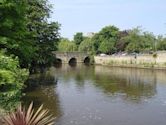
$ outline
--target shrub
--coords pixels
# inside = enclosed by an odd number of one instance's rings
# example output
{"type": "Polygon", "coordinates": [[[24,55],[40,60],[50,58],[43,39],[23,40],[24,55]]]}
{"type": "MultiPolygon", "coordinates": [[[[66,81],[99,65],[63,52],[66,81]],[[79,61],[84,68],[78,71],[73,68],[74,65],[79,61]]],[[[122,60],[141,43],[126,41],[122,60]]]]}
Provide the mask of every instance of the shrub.
{"type": "Polygon", "coordinates": [[[8,56],[4,54],[4,53],[0,51],[0,108],[7,110],[10,110],[10,108],[14,108],[14,106],[17,106],[19,98],[21,97],[21,89],[23,88],[25,80],[28,78],[28,70],[24,69],[21,69],[19,65],[19,61],[17,57],[15,58],[11,57],[13,56],[8,56]],[[10,103],[11,102],[13,103],[10,103]]]}
{"type": "Polygon", "coordinates": [[[32,103],[28,106],[30,107],[26,110],[24,106],[23,109],[21,105],[20,105],[15,112],[9,114],[3,118],[3,123],[4,121],[5,125],[53,125],[54,123],[55,118],[53,118],[53,116],[48,114],[49,112],[48,110],[44,109],[43,110],[43,105],[42,105],[38,108],[36,112],[34,112],[33,105],[33,103],[32,103]]]}

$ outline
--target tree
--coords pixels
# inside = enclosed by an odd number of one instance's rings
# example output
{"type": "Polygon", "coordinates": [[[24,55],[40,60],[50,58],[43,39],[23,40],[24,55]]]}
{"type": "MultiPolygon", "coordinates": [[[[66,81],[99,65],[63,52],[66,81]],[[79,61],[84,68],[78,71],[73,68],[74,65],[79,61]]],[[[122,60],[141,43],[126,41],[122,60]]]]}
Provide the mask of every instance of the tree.
{"type": "Polygon", "coordinates": [[[166,50],[166,38],[159,37],[157,40],[158,41],[157,46],[157,50],[166,50]]]}
{"type": "Polygon", "coordinates": [[[94,46],[94,50],[96,54],[98,53],[98,49],[100,45],[101,41],[99,38],[100,37],[99,33],[96,33],[91,39],[92,42],[94,46]]]}
{"type": "Polygon", "coordinates": [[[81,32],[79,32],[75,34],[74,37],[74,41],[77,46],[79,46],[84,39],[83,33],[81,32]]]}
{"type": "Polygon", "coordinates": [[[110,54],[114,53],[116,49],[114,43],[115,43],[114,39],[109,38],[111,39],[104,41],[103,40],[99,47],[99,51],[102,53],[105,53],[110,54]]]}
{"type": "Polygon", "coordinates": [[[124,40],[124,39],[127,35],[128,37],[129,31],[127,30],[123,30],[125,31],[120,31],[118,35],[118,39],[115,45],[115,46],[117,50],[117,52],[125,51],[125,47],[126,48],[128,44],[129,43],[124,40]]]}
{"type": "Polygon", "coordinates": [[[5,0],[1,2],[0,7],[0,17],[4,17],[0,19],[0,30],[1,28],[0,37],[0,47],[6,49],[8,54],[14,54],[14,55],[19,57],[21,67],[25,67],[28,68],[31,66],[50,64],[53,58],[52,51],[57,49],[57,45],[59,37],[59,23],[55,22],[48,23],[47,18],[48,20],[51,10],[50,11],[51,6],[49,5],[47,0],[25,0],[27,1],[21,0],[20,1],[14,0],[5,0]]]}
{"type": "Polygon", "coordinates": [[[93,43],[94,41],[94,46],[96,53],[102,52],[106,51],[106,48],[107,48],[107,53],[110,53],[112,53],[114,49],[110,49],[110,51],[108,52],[108,49],[109,47],[105,47],[105,46],[110,45],[112,46],[109,48],[115,48],[115,44],[118,39],[119,35],[118,37],[119,33],[119,29],[117,27],[113,26],[107,26],[103,28],[100,32],[95,34],[92,38],[93,43]],[[112,43],[107,43],[110,42],[112,43]]]}
{"type": "Polygon", "coordinates": [[[77,45],[73,42],[67,39],[63,38],[62,38],[59,43],[58,46],[58,51],[67,52],[72,52],[77,50],[77,45]]]}
{"type": "Polygon", "coordinates": [[[29,43],[29,41],[27,41],[25,37],[27,33],[26,24],[25,14],[26,8],[27,5],[25,1],[21,0],[22,1],[12,0],[3,0],[5,1],[1,1],[0,8],[0,47],[7,50],[7,52],[6,52],[8,55],[13,54],[19,57],[20,61],[20,63],[23,62],[28,62],[28,60],[31,54],[31,47],[29,43]],[[26,59],[23,59],[23,57],[26,57],[26,59]],[[23,60],[25,61],[22,61],[23,60]]]}
{"type": "Polygon", "coordinates": [[[154,40],[155,42],[155,36],[152,34],[148,32],[144,32],[142,33],[141,29],[138,27],[133,29],[129,32],[128,36],[124,37],[124,40],[127,44],[128,42],[128,44],[125,50],[128,52],[143,52],[148,51],[148,52],[152,50],[153,50],[154,40]]]}
{"type": "Polygon", "coordinates": [[[90,39],[92,38],[87,38],[83,40],[79,46],[79,49],[77,49],[81,52],[89,52],[91,54],[95,54],[94,42],[90,39]]]}
{"type": "Polygon", "coordinates": [[[141,51],[147,51],[148,52],[152,51],[156,51],[156,38],[153,33],[147,32],[143,32],[142,38],[142,42],[144,43],[142,48],[144,49],[141,51]]]}
{"type": "Polygon", "coordinates": [[[3,0],[3,1],[1,0],[0,3],[0,31],[1,29],[0,36],[3,37],[7,37],[11,39],[18,39],[18,35],[21,35],[22,37],[22,30],[23,32],[25,27],[24,23],[25,19],[24,21],[25,4],[26,3],[22,1],[10,0],[3,0]]]}
{"type": "Polygon", "coordinates": [[[101,38],[106,39],[107,39],[107,40],[111,38],[118,39],[119,29],[117,27],[113,26],[107,26],[103,28],[99,33],[99,36],[100,34],[101,38]]]}
{"type": "Polygon", "coordinates": [[[49,5],[47,0],[28,0],[28,6],[26,11],[27,25],[28,30],[31,34],[29,35],[31,36],[30,40],[34,50],[35,50],[31,63],[32,66],[41,65],[51,64],[53,58],[52,51],[56,50],[57,49],[56,45],[57,46],[59,39],[59,27],[60,25],[56,22],[54,22],[48,23],[47,19],[49,18],[51,10],[50,11],[51,5],[49,5]]]}
{"type": "Polygon", "coordinates": [[[1,47],[0,54],[0,104],[0,108],[7,109],[7,110],[12,109],[18,104],[21,96],[21,89],[23,88],[25,80],[26,80],[28,76],[28,72],[26,69],[22,69],[20,66],[20,61],[24,55],[27,59],[29,56],[26,57],[24,54],[27,53],[27,55],[30,55],[29,52],[30,51],[28,43],[24,38],[27,33],[26,24],[25,14],[26,6],[26,2],[23,0],[17,1],[19,0],[1,0],[0,3],[0,49],[1,47]],[[2,53],[2,50],[6,50],[4,51],[2,53]],[[25,48],[27,49],[22,49],[25,48]]]}

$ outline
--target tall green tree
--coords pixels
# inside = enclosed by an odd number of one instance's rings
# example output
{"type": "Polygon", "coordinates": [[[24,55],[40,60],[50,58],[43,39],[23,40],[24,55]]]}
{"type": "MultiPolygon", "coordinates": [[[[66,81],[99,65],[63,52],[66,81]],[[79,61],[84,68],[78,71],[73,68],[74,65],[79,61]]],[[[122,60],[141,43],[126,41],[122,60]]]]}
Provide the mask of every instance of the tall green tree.
{"type": "Polygon", "coordinates": [[[24,17],[25,7],[25,3],[24,1],[10,0],[1,0],[0,3],[0,31],[1,29],[0,36],[3,37],[7,37],[13,39],[18,39],[18,35],[21,35],[22,37],[22,30],[23,32],[25,27],[24,24],[24,20],[25,22],[24,17]]]}
{"type": "Polygon", "coordinates": [[[79,46],[78,50],[81,52],[89,52],[89,54],[95,54],[94,42],[90,39],[92,38],[87,38],[83,40],[79,46]]]}
{"type": "Polygon", "coordinates": [[[77,50],[77,44],[76,46],[75,42],[73,42],[65,38],[62,38],[59,43],[58,46],[58,51],[65,52],[72,52],[77,50]]]}
{"type": "Polygon", "coordinates": [[[51,11],[51,5],[49,5],[47,0],[19,0],[21,1],[15,0],[2,0],[0,6],[0,31],[1,29],[0,36],[0,47],[6,49],[8,54],[13,54],[19,57],[21,67],[27,67],[38,65],[42,65],[51,63],[53,55],[52,56],[52,51],[56,50],[59,37],[59,24],[56,22],[48,22],[48,19],[50,15],[51,11]]]}
{"type": "Polygon", "coordinates": [[[59,38],[59,24],[56,22],[48,22],[49,15],[51,11],[47,0],[1,0],[0,3],[0,49],[1,47],[0,53],[0,96],[1,100],[0,101],[0,106],[4,100],[7,104],[10,99],[11,101],[10,95],[15,101],[15,96],[21,96],[21,90],[24,85],[24,83],[28,76],[28,71],[21,68],[25,67],[28,68],[32,66],[49,64],[53,58],[52,51],[56,49],[59,38]]]}
{"type": "Polygon", "coordinates": [[[166,50],[166,38],[164,38],[160,36],[159,36],[157,40],[156,46],[157,44],[156,48],[157,46],[157,50],[166,50]]]}
{"type": "Polygon", "coordinates": [[[142,30],[138,27],[139,28],[135,28],[130,31],[128,37],[127,35],[124,39],[128,44],[126,48],[126,51],[131,52],[139,52],[152,51],[154,48],[155,37],[152,33],[146,32],[142,32],[142,30]]]}
{"type": "Polygon", "coordinates": [[[109,38],[111,39],[104,41],[106,40],[102,41],[102,43],[100,45],[98,50],[102,53],[112,54],[113,53],[116,51],[115,44],[114,46],[115,42],[114,39],[113,39],[109,38]]]}
{"type": "Polygon", "coordinates": [[[74,37],[74,41],[78,47],[84,39],[83,33],[81,32],[79,32],[75,34],[74,37]]]}
{"type": "MultiPolygon", "coordinates": [[[[103,49],[105,48],[109,48],[104,46],[107,46],[108,44],[111,45],[111,48],[115,48],[115,44],[119,37],[119,29],[117,27],[113,26],[107,26],[103,28],[103,30],[102,28],[100,32],[95,34],[92,38],[93,43],[94,41],[94,46],[96,53],[105,52],[106,52],[106,49],[103,49]],[[112,43],[109,43],[110,42],[112,43]]],[[[107,50],[111,50],[109,51],[107,51],[107,53],[113,53],[114,51],[114,49],[107,49],[107,50]]]]}
{"type": "Polygon", "coordinates": [[[51,5],[49,5],[47,0],[27,0],[28,2],[27,11],[26,9],[27,26],[28,30],[30,33],[31,39],[30,39],[35,51],[32,60],[31,64],[32,66],[49,64],[51,63],[53,58],[52,51],[57,50],[57,46],[59,39],[59,26],[60,26],[57,22],[53,22],[49,23],[48,20],[49,17],[51,12],[51,5]]]}
{"type": "Polygon", "coordinates": [[[126,46],[127,48],[128,42],[123,39],[127,36],[128,36],[129,32],[128,30],[123,30],[125,31],[120,31],[118,37],[118,39],[115,45],[117,53],[118,52],[126,51],[125,50],[126,46]]]}
{"type": "Polygon", "coordinates": [[[26,27],[26,18],[25,20],[26,8],[27,4],[25,1],[21,0],[20,1],[14,0],[2,0],[0,6],[0,45],[1,49],[6,49],[8,54],[13,54],[19,57],[20,61],[23,62],[28,62],[28,58],[31,54],[30,53],[32,52],[30,48],[31,48],[30,44],[29,43],[26,39],[26,34],[28,33],[26,27]],[[26,57],[27,60],[24,60],[23,57],[26,57]],[[25,61],[22,61],[23,60],[25,61]]]}

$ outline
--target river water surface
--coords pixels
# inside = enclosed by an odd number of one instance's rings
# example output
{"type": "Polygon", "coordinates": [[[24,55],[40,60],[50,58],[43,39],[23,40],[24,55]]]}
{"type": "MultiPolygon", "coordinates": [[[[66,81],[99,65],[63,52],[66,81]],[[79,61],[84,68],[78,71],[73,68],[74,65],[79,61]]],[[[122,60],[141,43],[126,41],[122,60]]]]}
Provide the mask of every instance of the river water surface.
{"type": "Polygon", "coordinates": [[[44,107],[49,109],[56,118],[56,125],[166,125],[166,71],[162,70],[137,69],[131,68],[104,67],[102,66],[92,66],[78,65],[75,67],[71,67],[67,65],[63,65],[60,67],[52,67],[48,69],[45,73],[32,75],[29,79],[29,83],[33,85],[38,84],[40,85],[37,87],[32,87],[35,89],[26,92],[26,96],[22,100],[24,104],[28,104],[33,100],[36,107],[44,103],[44,107]]]}

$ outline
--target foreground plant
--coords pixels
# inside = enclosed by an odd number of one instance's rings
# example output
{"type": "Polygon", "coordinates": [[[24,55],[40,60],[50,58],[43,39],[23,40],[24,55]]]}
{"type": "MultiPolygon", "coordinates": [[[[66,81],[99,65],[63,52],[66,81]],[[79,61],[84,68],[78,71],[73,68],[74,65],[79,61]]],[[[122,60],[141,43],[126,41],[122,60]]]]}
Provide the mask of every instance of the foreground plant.
{"type": "Polygon", "coordinates": [[[49,113],[49,110],[45,109],[43,109],[43,105],[42,105],[38,108],[36,112],[34,111],[33,107],[33,103],[31,103],[28,108],[26,112],[25,107],[23,107],[20,105],[16,111],[16,112],[11,113],[3,118],[4,124],[5,125],[54,125],[54,122],[55,118],[51,115],[47,114],[49,113]]]}

